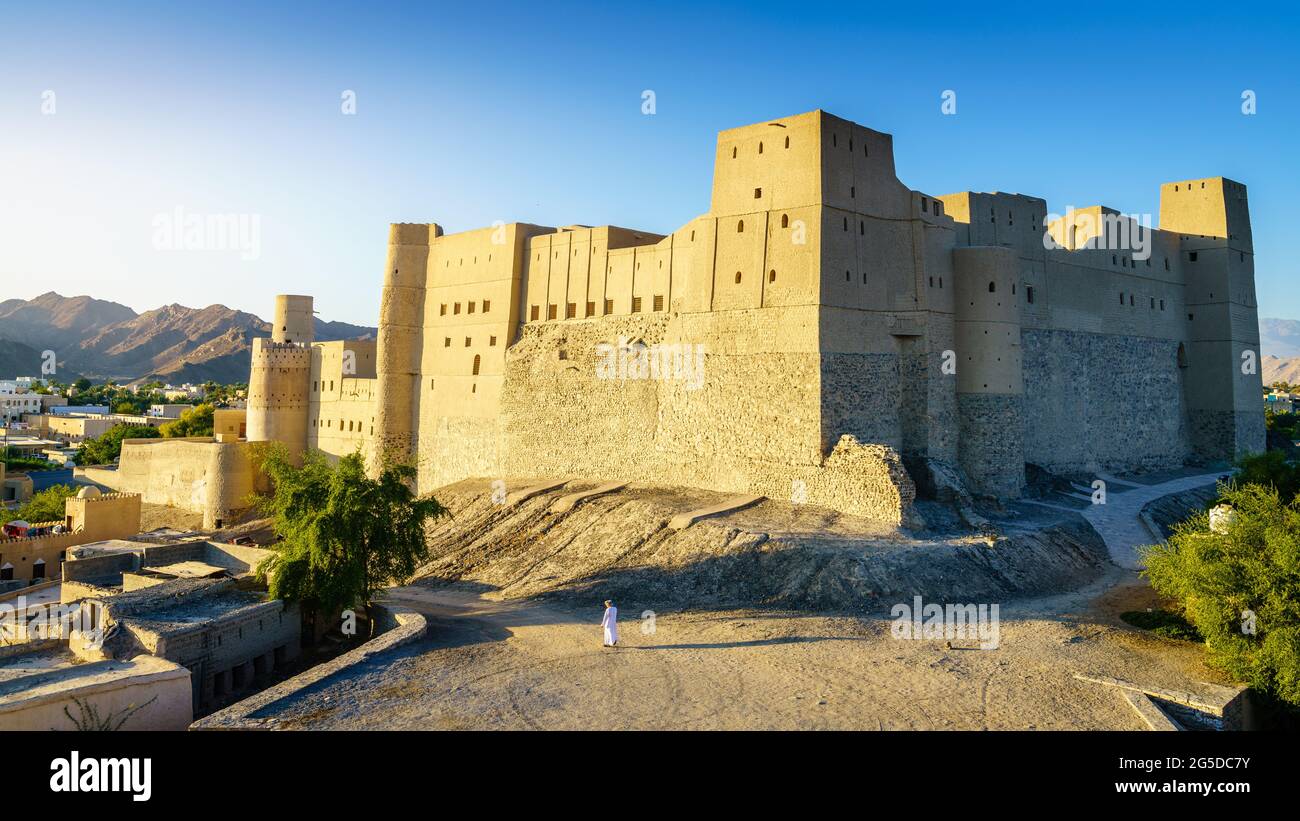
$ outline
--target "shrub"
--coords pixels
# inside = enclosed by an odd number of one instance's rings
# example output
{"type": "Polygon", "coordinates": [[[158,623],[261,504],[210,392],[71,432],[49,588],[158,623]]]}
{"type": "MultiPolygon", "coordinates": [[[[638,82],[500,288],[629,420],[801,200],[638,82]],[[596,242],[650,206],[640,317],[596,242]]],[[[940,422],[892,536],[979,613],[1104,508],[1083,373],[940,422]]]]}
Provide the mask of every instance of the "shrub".
{"type": "Polygon", "coordinates": [[[1146,565],[1145,573],[1157,593],[1181,603],[1186,618],[1204,638],[1210,663],[1260,691],[1291,705],[1300,706],[1300,507],[1293,494],[1283,503],[1276,488],[1257,484],[1221,485],[1221,498],[1233,507],[1236,515],[1216,532],[1210,530],[1208,512],[1197,513],[1176,527],[1168,543],[1141,548],[1146,565]],[[1253,613],[1254,635],[1247,632],[1247,621],[1253,613]]]}
{"type": "Polygon", "coordinates": [[[1270,431],[1278,430],[1292,436],[1294,435],[1296,424],[1300,419],[1294,412],[1276,412],[1266,409],[1265,413],[1266,429],[1270,431]]]}
{"type": "Polygon", "coordinates": [[[1300,491],[1300,465],[1287,461],[1285,452],[1280,451],[1270,451],[1260,454],[1252,454],[1240,457],[1236,463],[1237,470],[1232,480],[1236,486],[1255,485],[1276,489],[1281,499],[1286,502],[1293,500],[1300,491]]]}

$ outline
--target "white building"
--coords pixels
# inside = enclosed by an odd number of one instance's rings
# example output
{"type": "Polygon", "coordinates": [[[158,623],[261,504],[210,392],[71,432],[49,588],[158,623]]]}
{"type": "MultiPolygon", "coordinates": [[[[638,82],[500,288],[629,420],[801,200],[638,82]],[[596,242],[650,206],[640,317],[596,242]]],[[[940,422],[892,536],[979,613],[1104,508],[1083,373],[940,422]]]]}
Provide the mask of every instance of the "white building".
{"type": "Polygon", "coordinates": [[[37,414],[41,413],[42,404],[40,395],[28,393],[11,393],[0,391],[0,422],[7,426],[21,420],[23,414],[37,414]]]}

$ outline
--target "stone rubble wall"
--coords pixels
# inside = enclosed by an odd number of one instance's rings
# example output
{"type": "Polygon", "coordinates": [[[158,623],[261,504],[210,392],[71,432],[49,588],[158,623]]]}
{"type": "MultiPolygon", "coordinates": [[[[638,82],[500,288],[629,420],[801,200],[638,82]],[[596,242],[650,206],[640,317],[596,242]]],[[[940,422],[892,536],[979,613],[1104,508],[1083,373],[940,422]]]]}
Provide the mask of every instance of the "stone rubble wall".
{"type": "Polygon", "coordinates": [[[1025,375],[1025,460],[1059,473],[1106,470],[1116,472],[1169,470],[1182,466],[1192,455],[1192,441],[1183,389],[1184,370],[1178,367],[1177,340],[1071,331],[1026,329],[1021,333],[1025,375]]]}
{"type": "MultiPolygon", "coordinates": [[[[560,325],[528,325],[509,353],[502,401],[500,475],[596,478],[759,494],[780,499],[801,498],[810,503],[895,523],[903,522],[915,492],[895,448],[884,444],[865,445],[846,435],[823,457],[821,406],[822,357],[815,349],[815,306],[678,316],[657,314],[560,325]],[[622,378],[617,366],[603,379],[601,343],[617,346],[620,340],[672,352],[659,360],[666,366],[657,378],[622,378]],[[790,332],[812,320],[807,349],[790,332]],[[703,371],[672,370],[679,355],[690,356],[691,369],[703,365],[703,371]]],[[[447,438],[435,461],[468,462],[483,454],[456,454],[454,440],[447,438]]],[[[623,371],[635,377],[635,362],[623,371]]]]}

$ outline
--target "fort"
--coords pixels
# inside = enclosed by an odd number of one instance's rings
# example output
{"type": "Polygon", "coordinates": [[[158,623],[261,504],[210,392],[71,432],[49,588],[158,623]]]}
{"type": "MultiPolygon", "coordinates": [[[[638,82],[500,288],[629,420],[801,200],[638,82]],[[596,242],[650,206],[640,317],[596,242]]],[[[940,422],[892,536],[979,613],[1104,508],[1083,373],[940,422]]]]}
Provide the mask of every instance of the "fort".
{"type": "Polygon", "coordinates": [[[115,477],[103,470],[94,480],[203,511],[211,522],[229,513],[260,479],[243,448],[262,439],[339,456],[361,449],[374,464],[391,453],[417,462],[420,493],[469,477],[584,477],[792,498],[889,523],[905,522],[923,472],[956,476],[976,495],[1009,499],[1022,493],[1028,463],[1057,473],[1138,472],[1221,462],[1264,446],[1252,240],[1245,186],[1219,176],[1163,184],[1158,228],[1143,228],[1101,205],[1050,220],[1045,200],[1020,194],[966,192],[938,195],[909,189],[896,177],[891,136],[817,110],[719,133],[710,208],[668,235],[611,226],[503,224],[447,235],[437,223],[390,226],[377,341],[313,342],[311,297],[279,296],[272,335],[253,346],[245,441],[229,435],[194,443],[127,442],[115,477]],[[701,352],[699,380],[607,378],[611,346],[680,351],[701,352]],[[146,465],[163,448],[189,466],[163,471],[146,465]]]}

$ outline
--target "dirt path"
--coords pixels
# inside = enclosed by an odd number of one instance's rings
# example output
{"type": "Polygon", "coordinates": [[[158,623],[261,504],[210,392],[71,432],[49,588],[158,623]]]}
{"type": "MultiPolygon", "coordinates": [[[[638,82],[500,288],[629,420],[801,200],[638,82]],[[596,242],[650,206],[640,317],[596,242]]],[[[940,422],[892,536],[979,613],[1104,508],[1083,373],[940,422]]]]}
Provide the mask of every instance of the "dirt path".
{"type": "Polygon", "coordinates": [[[639,618],[623,618],[622,646],[613,650],[600,647],[599,606],[582,615],[534,601],[496,602],[464,589],[399,588],[393,598],[430,616],[431,638],[333,678],[270,711],[286,728],[393,729],[756,729],[1142,729],[1141,723],[1114,691],[1074,680],[1073,673],[1102,673],[1171,689],[1196,690],[1198,681],[1211,680],[1195,646],[1151,638],[1118,623],[1113,613],[1140,604],[1145,592],[1118,569],[1089,591],[1009,606],[1002,613],[1000,648],[980,651],[973,642],[895,639],[888,618],[864,619],[746,611],[694,612],[657,616],[653,634],[642,632],[639,618]],[[1080,618],[1068,614],[1085,601],[1091,610],[1080,618]]]}
{"type": "MultiPolygon", "coordinates": [[[[895,639],[888,607],[869,617],[815,615],[789,611],[693,610],[656,615],[652,629],[639,613],[622,613],[622,647],[601,648],[599,600],[581,611],[538,600],[502,600],[478,584],[415,585],[391,590],[393,599],[428,615],[429,638],[345,672],[259,714],[276,718],[289,729],[1144,729],[1131,707],[1112,689],[1075,680],[1074,673],[1099,674],[1172,690],[1198,691],[1200,682],[1224,682],[1204,667],[1199,646],[1159,639],[1122,624],[1118,613],[1155,605],[1150,589],[1129,569],[1114,565],[1088,587],[1047,598],[1000,603],[1000,641],[997,649],[979,649],[977,640],[895,639]]],[[[1150,539],[1131,530],[1141,504],[1192,481],[1120,493],[1095,523],[1115,552],[1150,539]]]]}

